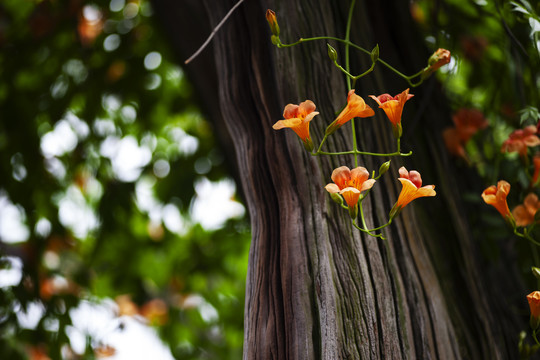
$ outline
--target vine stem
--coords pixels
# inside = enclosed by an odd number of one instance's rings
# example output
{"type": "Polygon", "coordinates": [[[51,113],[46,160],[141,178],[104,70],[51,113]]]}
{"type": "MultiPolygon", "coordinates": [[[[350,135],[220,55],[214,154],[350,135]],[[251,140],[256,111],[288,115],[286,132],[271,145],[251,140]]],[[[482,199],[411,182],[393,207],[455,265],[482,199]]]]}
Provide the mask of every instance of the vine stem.
{"type": "MultiPolygon", "coordinates": [[[[342,43],[346,45],[346,55],[347,53],[348,46],[352,47],[366,54],[371,55],[370,51],[354,43],[347,39],[343,39],[335,37],[327,36],[319,36],[321,37],[301,38],[296,42],[289,44],[285,44],[281,43],[277,44],[277,48],[282,48],[295,46],[304,42],[314,41],[321,40],[333,40],[342,43]]],[[[380,58],[377,61],[402,78],[408,82],[411,87],[416,87],[423,83],[423,79],[421,79],[417,82],[413,82],[412,80],[420,76],[428,67],[422,69],[416,73],[412,75],[408,76],[402,73],[398,70],[385,61],[380,58]]]]}
{"type": "MultiPolygon", "coordinates": [[[[345,39],[347,42],[345,46],[345,67],[346,73],[350,73],[350,60],[349,56],[350,50],[350,32],[352,21],[352,15],[356,0],[352,0],[350,5],[347,23],[345,39]]],[[[358,163],[357,144],[355,126],[354,117],[349,121],[351,122],[354,157],[355,167],[358,167],[358,163]]],[[[351,89],[351,78],[347,76],[347,83],[348,91],[352,90],[351,89]]]]}
{"type": "Polygon", "coordinates": [[[390,153],[377,153],[367,152],[356,150],[340,152],[326,152],[318,150],[317,152],[311,154],[314,156],[325,155],[350,155],[348,154],[363,155],[374,156],[385,157],[398,156],[405,157],[410,156],[412,155],[412,151],[411,151],[407,153],[396,152],[390,153]]]}

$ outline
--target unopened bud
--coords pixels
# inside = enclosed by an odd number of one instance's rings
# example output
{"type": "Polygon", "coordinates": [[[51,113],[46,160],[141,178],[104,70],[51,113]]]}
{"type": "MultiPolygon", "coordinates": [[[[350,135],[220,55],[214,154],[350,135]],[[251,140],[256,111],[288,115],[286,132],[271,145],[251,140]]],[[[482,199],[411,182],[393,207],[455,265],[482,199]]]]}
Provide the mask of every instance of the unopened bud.
{"type": "Polygon", "coordinates": [[[424,80],[431,76],[434,72],[444,65],[449,63],[451,58],[450,51],[440,48],[432,54],[428,60],[428,65],[423,71],[421,75],[421,79],[424,80]]]}
{"type": "Polygon", "coordinates": [[[343,204],[343,200],[342,196],[337,193],[330,193],[330,195],[333,201],[339,205],[341,205],[343,204]]]}
{"type": "Polygon", "coordinates": [[[266,19],[270,27],[271,31],[274,36],[279,37],[280,31],[275,12],[269,9],[266,12],[266,19]]]}
{"type": "Polygon", "coordinates": [[[329,57],[333,62],[337,61],[337,51],[329,44],[327,44],[328,50],[328,55],[329,57]]]}
{"type": "Polygon", "coordinates": [[[377,62],[379,58],[379,48],[378,43],[373,50],[371,52],[371,59],[373,63],[377,62]]]}
{"type": "Polygon", "coordinates": [[[389,160],[381,165],[379,169],[379,173],[378,175],[379,177],[388,171],[390,166],[391,161],[389,160]]]}
{"type": "Polygon", "coordinates": [[[534,276],[538,279],[540,279],[540,268],[536,267],[532,266],[534,267],[531,267],[531,270],[534,276]]]}
{"type": "Polygon", "coordinates": [[[445,49],[440,48],[432,54],[428,61],[428,65],[429,65],[432,71],[434,71],[445,65],[449,63],[451,58],[451,52],[445,49]]]}

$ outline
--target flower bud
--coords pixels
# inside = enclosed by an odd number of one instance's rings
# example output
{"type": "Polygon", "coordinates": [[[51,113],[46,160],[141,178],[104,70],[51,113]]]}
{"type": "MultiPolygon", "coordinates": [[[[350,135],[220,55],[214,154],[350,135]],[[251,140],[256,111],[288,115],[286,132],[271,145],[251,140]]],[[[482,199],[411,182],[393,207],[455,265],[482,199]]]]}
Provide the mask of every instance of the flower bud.
{"type": "Polygon", "coordinates": [[[379,175],[378,173],[379,178],[381,176],[389,170],[390,165],[391,161],[389,160],[381,165],[379,169],[379,175]]]}
{"type": "Polygon", "coordinates": [[[438,69],[444,65],[449,63],[451,58],[450,51],[440,48],[432,54],[428,60],[428,66],[424,70],[421,75],[422,80],[427,79],[433,73],[438,69]]]}
{"type": "Polygon", "coordinates": [[[342,196],[337,193],[330,193],[330,195],[333,201],[339,205],[341,205],[343,204],[343,200],[342,196]]]}
{"type": "Polygon", "coordinates": [[[328,50],[328,55],[329,57],[333,62],[337,61],[337,51],[329,44],[327,44],[328,50]]]}
{"type": "Polygon", "coordinates": [[[373,63],[377,62],[379,58],[379,48],[378,43],[373,50],[371,52],[371,59],[373,63]]]}
{"type": "Polygon", "coordinates": [[[434,71],[438,69],[444,65],[449,63],[451,58],[451,52],[445,49],[440,48],[432,54],[428,61],[428,64],[432,71],[434,71]]]}
{"type": "Polygon", "coordinates": [[[527,299],[529,303],[530,309],[530,325],[533,330],[536,330],[540,325],[540,291],[535,291],[533,292],[527,296],[527,299]]]}
{"type": "Polygon", "coordinates": [[[274,36],[279,37],[280,31],[275,12],[269,9],[266,12],[266,19],[270,27],[271,31],[274,36]]]}
{"type": "Polygon", "coordinates": [[[531,270],[534,276],[538,279],[540,279],[540,268],[536,267],[532,266],[534,267],[531,267],[531,270]]]}

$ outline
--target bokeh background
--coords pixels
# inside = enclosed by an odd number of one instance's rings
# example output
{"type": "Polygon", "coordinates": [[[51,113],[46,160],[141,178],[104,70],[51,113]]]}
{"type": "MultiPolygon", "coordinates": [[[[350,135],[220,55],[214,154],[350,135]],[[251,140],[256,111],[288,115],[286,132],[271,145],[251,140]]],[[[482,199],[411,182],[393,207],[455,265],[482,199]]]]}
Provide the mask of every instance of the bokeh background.
{"type": "Polygon", "coordinates": [[[0,313],[0,359],[89,359],[100,356],[115,359],[197,359],[238,358],[242,357],[244,292],[250,234],[249,224],[222,151],[217,146],[212,127],[199,108],[191,87],[170,51],[148,1],[28,1],[8,0],[0,2],[0,313]]]}
{"type": "MultiPolygon", "coordinates": [[[[188,38],[191,34],[165,34],[148,0],[1,0],[0,5],[0,359],[239,359],[242,355],[244,296],[250,237],[249,219],[234,179],[234,166],[218,142],[218,138],[180,64],[171,47],[171,36],[188,38]]],[[[473,114],[482,125],[464,141],[450,138],[447,144],[457,170],[476,180],[460,193],[473,209],[483,207],[480,190],[502,178],[514,184],[509,203],[519,204],[530,184],[525,171],[533,170],[531,164],[522,165],[516,153],[501,153],[500,147],[513,130],[538,123],[540,102],[540,6],[524,0],[512,1],[424,0],[411,2],[410,10],[417,27],[409,30],[424,40],[427,49],[448,48],[453,60],[436,74],[450,105],[455,124],[448,123],[449,130],[459,125],[460,114],[473,114]]],[[[488,207],[471,213],[470,222],[487,261],[497,262],[511,232],[494,210],[488,207]]],[[[529,246],[517,244],[512,250],[527,282],[534,286],[528,270],[534,262],[529,246]]]]}

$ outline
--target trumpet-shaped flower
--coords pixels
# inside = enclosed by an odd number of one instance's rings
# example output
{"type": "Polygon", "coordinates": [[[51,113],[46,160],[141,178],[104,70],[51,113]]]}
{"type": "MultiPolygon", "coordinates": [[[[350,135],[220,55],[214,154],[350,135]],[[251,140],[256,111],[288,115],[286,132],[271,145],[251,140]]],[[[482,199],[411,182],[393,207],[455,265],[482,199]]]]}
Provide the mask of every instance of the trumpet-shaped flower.
{"type": "Polygon", "coordinates": [[[413,170],[409,172],[404,166],[399,169],[399,176],[398,180],[402,183],[402,189],[397,201],[390,212],[390,219],[394,218],[403,208],[412,201],[418,198],[423,197],[435,196],[436,194],[434,185],[430,185],[422,186],[422,181],[420,173],[413,170]]]}
{"type": "Polygon", "coordinates": [[[466,154],[465,149],[461,140],[459,132],[455,127],[449,127],[444,129],[442,134],[445,145],[449,153],[453,155],[461,157],[467,160],[468,159],[466,154]]]}
{"type": "Polygon", "coordinates": [[[533,125],[529,125],[523,129],[519,129],[510,134],[507,140],[505,140],[500,151],[505,152],[518,152],[519,155],[523,157],[527,156],[527,151],[528,147],[540,145],[540,138],[536,135],[537,131],[537,127],[533,125]]]}
{"type": "Polygon", "coordinates": [[[313,144],[309,132],[309,122],[320,113],[315,111],[316,107],[314,103],[310,100],[306,100],[298,105],[293,104],[289,104],[285,107],[283,115],[285,119],[277,121],[273,126],[273,129],[277,130],[285,128],[291,128],[300,138],[303,142],[306,149],[310,152],[313,148],[313,144]]]}
{"type": "Polygon", "coordinates": [[[405,102],[412,98],[415,95],[409,94],[409,89],[407,89],[399,94],[393,97],[387,93],[377,96],[371,95],[369,96],[379,104],[379,108],[382,108],[391,122],[393,127],[394,134],[396,138],[400,138],[402,133],[401,119],[404,105],[405,105],[405,102]]]}
{"type": "Polygon", "coordinates": [[[507,201],[507,197],[510,190],[510,184],[503,180],[497,182],[497,186],[493,185],[485,189],[482,194],[482,197],[485,202],[486,203],[495,207],[503,217],[507,220],[513,219],[508,206],[507,201]]]}
{"type": "Polygon", "coordinates": [[[537,327],[538,328],[540,320],[540,291],[534,291],[527,296],[528,304],[529,302],[531,316],[530,317],[530,325],[535,331],[537,327]]]}
{"type": "Polygon", "coordinates": [[[537,195],[533,193],[529,193],[525,198],[523,204],[518,205],[513,209],[512,214],[515,220],[515,224],[518,226],[526,226],[532,224],[534,220],[536,212],[540,209],[540,202],[537,195]]]}
{"type": "Polygon", "coordinates": [[[372,108],[367,105],[363,99],[359,96],[355,94],[355,90],[353,89],[349,91],[347,99],[347,105],[341,112],[335,120],[327,127],[326,131],[326,135],[330,135],[338,129],[344,124],[353,118],[358,117],[363,118],[373,116],[374,112],[372,108]]]}
{"type": "Polygon", "coordinates": [[[369,173],[365,167],[358,167],[351,170],[345,166],[341,166],[333,171],[331,178],[334,182],[325,186],[325,188],[329,193],[334,194],[338,193],[342,195],[349,208],[350,209],[354,208],[358,202],[361,192],[370,189],[376,181],[375,179],[369,179],[369,173]]]}
{"type": "Polygon", "coordinates": [[[465,108],[461,108],[452,117],[460,139],[463,143],[467,142],[478,130],[486,128],[488,125],[488,123],[484,116],[482,112],[476,109],[465,108]]]}
{"type": "Polygon", "coordinates": [[[443,138],[448,151],[452,154],[468,160],[465,151],[464,144],[479,130],[489,126],[482,112],[476,109],[460,108],[453,116],[453,120],[455,127],[446,128],[443,132],[443,138]]]}

